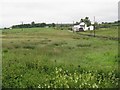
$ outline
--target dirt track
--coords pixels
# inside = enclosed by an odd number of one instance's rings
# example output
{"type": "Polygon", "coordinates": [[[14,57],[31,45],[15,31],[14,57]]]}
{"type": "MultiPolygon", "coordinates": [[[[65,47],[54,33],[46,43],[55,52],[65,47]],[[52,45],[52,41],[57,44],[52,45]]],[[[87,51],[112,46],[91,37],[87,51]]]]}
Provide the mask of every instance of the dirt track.
{"type": "MultiPolygon", "coordinates": [[[[103,36],[95,35],[95,37],[103,39],[115,40],[119,41],[117,40],[120,40],[120,38],[114,37],[103,36]]],[[[94,35],[86,34],[76,33],[80,35],[87,36],[94,37],[94,35]]]]}

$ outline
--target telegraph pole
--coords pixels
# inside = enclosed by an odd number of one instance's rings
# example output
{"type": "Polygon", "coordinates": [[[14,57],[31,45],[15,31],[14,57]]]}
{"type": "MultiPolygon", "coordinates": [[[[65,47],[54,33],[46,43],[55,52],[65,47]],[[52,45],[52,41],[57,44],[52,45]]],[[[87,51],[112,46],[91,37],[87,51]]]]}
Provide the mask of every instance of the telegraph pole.
{"type": "Polygon", "coordinates": [[[95,36],[95,15],[94,17],[94,38],[95,36]]]}
{"type": "Polygon", "coordinates": [[[23,30],[23,20],[21,26],[22,24],[22,32],[23,30]]]}
{"type": "Polygon", "coordinates": [[[74,20],[73,22],[73,27],[74,25],[74,20]]]}
{"type": "Polygon", "coordinates": [[[57,31],[58,29],[58,21],[57,23],[57,31]]]}
{"type": "MultiPolygon", "coordinates": [[[[73,33],[74,33],[74,29],[73,31],[74,28],[73,28],[72,29],[73,33]]],[[[74,27],[74,21],[73,22],[73,27],[74,27]]]]}
{"type": "Polygon", "coordinates": [[[62,21],[61,23],[61,26],[60,27],[62,31],[62,21]]]}

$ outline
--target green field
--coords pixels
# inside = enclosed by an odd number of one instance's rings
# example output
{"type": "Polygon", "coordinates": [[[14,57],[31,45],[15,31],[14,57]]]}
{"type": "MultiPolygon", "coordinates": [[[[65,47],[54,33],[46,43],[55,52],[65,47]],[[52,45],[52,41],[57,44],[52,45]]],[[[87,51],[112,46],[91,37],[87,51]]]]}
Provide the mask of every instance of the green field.
{"type": "MultiPolygon", "coordinates": [[[[117,88],[118,86],[118,41],[116,40],[112,40],[100,38],[85,36],[70,32],[67,30],[58,30],[51,28],[25,28],[27,29],[23,29],[3,30],[2,35],[2,59],[2,87],[5,88],[11,87],[14,88],[76,88],[117,88]]],[[[110,28],[112,29],[100,29],[96,31],[96,34],[107,36],[116,37],[118,37],[118,30],[114,28],[110,28]]],[[[90,32],[80,32],[85,34],[90,32]]]]}

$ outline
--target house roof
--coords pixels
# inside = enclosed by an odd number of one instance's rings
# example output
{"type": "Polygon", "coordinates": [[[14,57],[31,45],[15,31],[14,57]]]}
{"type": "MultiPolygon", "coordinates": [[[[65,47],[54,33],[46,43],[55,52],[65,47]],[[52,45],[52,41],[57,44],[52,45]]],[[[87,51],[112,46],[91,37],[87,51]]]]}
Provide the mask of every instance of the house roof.
{"type": "Polygon", "coordinates": [[[78,25],[86,25],[84,24],[86,23],[82,22],[78,25]]]}
{"type": "Polygon", "coordinates": [[[78,25],[74,25],[74,27],[81,27],[78,25]]]}

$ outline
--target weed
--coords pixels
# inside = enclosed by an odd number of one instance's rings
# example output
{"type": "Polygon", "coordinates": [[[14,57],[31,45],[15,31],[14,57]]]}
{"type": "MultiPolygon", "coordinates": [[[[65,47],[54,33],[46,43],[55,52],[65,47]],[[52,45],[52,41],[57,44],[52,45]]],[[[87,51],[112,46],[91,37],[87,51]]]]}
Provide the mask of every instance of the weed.
{"type": "Polygon", "coordinates": [[[29,45],[25,46],[22,48],[29,49],[35,49],[35,46],[29,45]]]}
{"type": "Polygon", "coordinates": [[[73,37],[73,39],[80,39],[80,37],[73,37]]]}
{"type": "Polygon", "coordinates": [[[2,51],[5,53],[7,53],[9,51],[6,49],[2,51]]]}
{"type": "Polygon", "coordinates": [[[17,45],[15,47],[16,49],[21,47],[17,45]]]}
{"type": "Polygon", "coordinates": [[[92,45],[90,44],[77,44],[77,47],[90,47],[92,45]]]}

